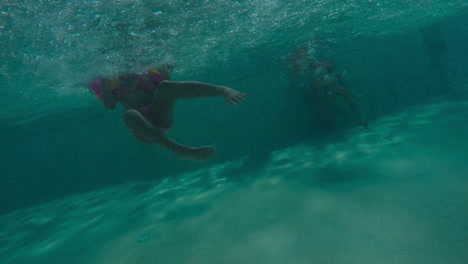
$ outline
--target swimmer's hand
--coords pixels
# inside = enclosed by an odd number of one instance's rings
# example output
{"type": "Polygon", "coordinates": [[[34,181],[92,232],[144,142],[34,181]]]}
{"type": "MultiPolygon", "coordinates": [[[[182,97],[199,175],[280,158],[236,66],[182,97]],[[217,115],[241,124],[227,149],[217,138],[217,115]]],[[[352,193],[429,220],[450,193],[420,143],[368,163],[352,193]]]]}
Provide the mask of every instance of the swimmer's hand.
{"type": "Polygon", "coordinates": [[[245,99],[246,98],[246,94],[245,93],[241,93],[230,88],[225,87],[227,88],[224,96],[225,100],[230,104],[235,105],[242,103],[245,99]]]}

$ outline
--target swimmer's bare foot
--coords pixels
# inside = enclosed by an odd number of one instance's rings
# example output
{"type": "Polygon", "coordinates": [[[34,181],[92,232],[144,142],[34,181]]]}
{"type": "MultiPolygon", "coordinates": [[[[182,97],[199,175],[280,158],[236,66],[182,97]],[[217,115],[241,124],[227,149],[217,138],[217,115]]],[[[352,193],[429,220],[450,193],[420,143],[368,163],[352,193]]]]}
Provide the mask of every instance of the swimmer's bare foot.
{"type": "Polygon", "coordinates": [[[196,147],[198,148],[192,147],[186,147],[182,149],[175,151],[176,154],[181,157],[192,160],[204,160],[212,158],[215,154],[215,148],[211,146],[205,146],[203,147],[196,147]]]}
{"type": "Polygon", "coordinates": [[[134,110],[129,110],[124,113],[124,120],[127,126],[136,138],[141,141],[148,144],[154,143],[159,144],[171,150],[179,156],[187,159],[194,160],[205,160],[210,158],[215,155],[215,148],[210,146],[198,147],[190,147],[179,144],[171,140],[164,135],[159,129],[155,127],[144,118],[138,111],[134,110]]]}
{"type": "Polygon", "coordinates": [[[241,93],[237,91],[230,88],[226,87],[227,88],[224,96],[225,100],[230,104],[234,104],[233,105],[242,103],[245,99],[246,95],[245,93],[241,93]]]}

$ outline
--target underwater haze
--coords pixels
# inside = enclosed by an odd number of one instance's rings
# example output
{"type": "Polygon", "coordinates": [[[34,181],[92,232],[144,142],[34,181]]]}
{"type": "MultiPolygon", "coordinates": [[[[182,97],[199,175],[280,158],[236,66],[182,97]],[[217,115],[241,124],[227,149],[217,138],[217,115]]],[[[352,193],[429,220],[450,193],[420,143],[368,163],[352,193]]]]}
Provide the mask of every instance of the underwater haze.
{"type": "Polygon", "coordinates": [[[5,1],[0,2],[0,141],[0,262],[13,264],[90,263],[186,264],[193,263],[468,263],[468,3],[461,0],[335,1],[278,0],[238,1],[170,1],[5,1]],[[141,73],[161,63],[175,64],[172,79],[178,81],[190,80],[225,85],[247,94],[245,102],[231,107],[220,98],[205,98],[179,101],[175,109],[174,127],[166,134],[179,142],[192,146],[216,145],[216,157],[206,161],[186,161],[158,145],[143,144],[133,137],[122,120],[123,107],[108,111],[88,89],[87,84],[98,76],[114,76],[123,72],[141,73]],[[346,88],[358,97],[367,127],[348,125],[320,126],[314,116],[316,107],[304,91],[310,88],[310,76],[295,69],[295,57],[301,49],[334,65],[332,70],[342,76],[346,88]]]}

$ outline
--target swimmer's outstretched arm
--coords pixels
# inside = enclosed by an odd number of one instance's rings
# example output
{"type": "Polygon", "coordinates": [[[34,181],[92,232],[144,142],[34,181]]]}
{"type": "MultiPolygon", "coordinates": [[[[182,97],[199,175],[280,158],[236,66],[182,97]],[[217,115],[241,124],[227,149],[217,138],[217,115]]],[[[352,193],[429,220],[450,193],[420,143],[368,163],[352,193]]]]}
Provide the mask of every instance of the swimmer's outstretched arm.
{"type": "Polygon", "coordinates": [[[175,99],[186,98],[217,97],[215,96],[224,97],[227,102],[231,104],[239,104],[245,99],[246,95],[245,93],[241,93],[228,87],[224,86],[216,85],[206,83],[191,81],[163,81],[160,85],[163,94],[171,97],[175,99]]]}

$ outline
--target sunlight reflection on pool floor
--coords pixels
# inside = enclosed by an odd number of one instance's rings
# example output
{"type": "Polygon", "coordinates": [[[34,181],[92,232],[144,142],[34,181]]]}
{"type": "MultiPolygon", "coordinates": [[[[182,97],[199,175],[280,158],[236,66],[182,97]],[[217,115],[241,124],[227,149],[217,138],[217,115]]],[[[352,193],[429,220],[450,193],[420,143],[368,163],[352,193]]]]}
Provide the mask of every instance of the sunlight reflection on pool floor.
{"type": "Polygon", "coordinates": [[[7,263],[282,263],[424,263],[462,263],[468,256],[465,250],[468,246],[468,215],[465,210],[468,199],[468,164],[462,162],[468,143],[467,139],[468,103],[447,103],[422,106],[377,121],[366,130],[355,129],[347,138],[319,148],[307,143],[273,152],[269,161],[255,170],[243,169],[246,158],[166,179],[160,182],[135,183],[72,196],[39,206],[25,209],[1,217],[2,227],[0,231],[0,257],[7,263]]]}

